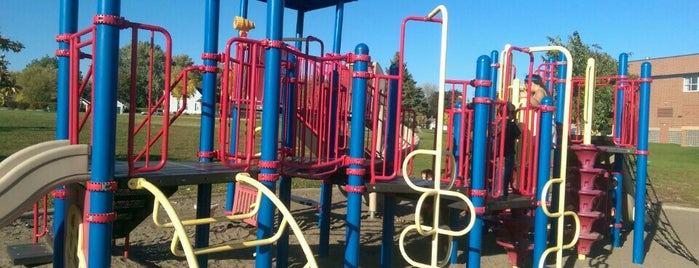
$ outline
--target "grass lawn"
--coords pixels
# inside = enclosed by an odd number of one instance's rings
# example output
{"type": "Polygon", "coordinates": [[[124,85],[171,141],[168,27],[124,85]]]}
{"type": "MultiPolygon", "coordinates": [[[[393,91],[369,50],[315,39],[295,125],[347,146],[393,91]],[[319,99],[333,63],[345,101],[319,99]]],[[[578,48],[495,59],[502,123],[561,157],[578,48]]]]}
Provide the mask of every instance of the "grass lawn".
{"type": "MultiPolygon", "coordinates": [[[[699,160],[699,148],[692,148],[669,144],[651,144],[650,149],[648,170],[650,179],[660,201],[695,207],[699,207],[699,160]]],[[[49,113],[42,111],[30,111],[0,110],[0,160],[23,148],[33,144],[54,139],[55,135],[55,113],[49,113]]],[[[176,121],[171,130],[169,155],[171,160],[196,161],[199,142],[199,118],[195,116],[184,116],[176,121]]],[[[125,158],[126,130],[128,115],[118,115],[117,130],[117,158],[125,158]]],[[[424,156],[417,156],[412,175],[418,177],[422,169],[430,168],[428,164],[431,160],[424,156]]],[[[432,148],[434,139],[433,131],[423,131],[420,135],[420,148],[432,148]]],[[[313,180],[303,180],[295,179],[292,187],[318,187],[319,183],[313,180]]],[[[224,187],[214,187],[221,191],[224,187]]]]}

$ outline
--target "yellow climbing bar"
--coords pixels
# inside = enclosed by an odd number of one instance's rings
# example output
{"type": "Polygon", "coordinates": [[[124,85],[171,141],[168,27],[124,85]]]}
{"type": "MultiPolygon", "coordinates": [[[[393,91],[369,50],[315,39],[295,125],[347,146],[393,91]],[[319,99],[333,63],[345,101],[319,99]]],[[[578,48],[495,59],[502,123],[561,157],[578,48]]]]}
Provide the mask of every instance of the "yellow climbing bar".
{"type": "Polygon", "coordinates": [[[585,100],[583,109],[584,111],[584,121],[583,144],[587,145],[591,145],[593,111],[594,107],[594,93],[593,91],[596,84],[595,67],[595,61],[593,58],[589,58],[587,62],[586,70],[585,83],[585,100]]]}
{"type": "Polygon", "coordinates": [[[399,240],[399,249],[404,259],[411,265],[417,267],[440,267],[446,265],[450,259],[451,243],[454,236],[462,236],[469,232],[475,221],[475,210],[470,200],[462,193],[450,191],[455,181],[455,173],[446,189],[442,189],[440,181],[442,174],[442,163],[444,157],[449,157],[455,166],[456,162],[451,153],[443,150],[443,137],[441,133],[444,123],[444,101],[446,77],[446,61],[448,18],[446,6],[439,5],[426,16],[430,19],[441,13],[441,35],[439,81],[437,124],[437,134],[435,138],[435,150],[420,149],[410,152],[404,159],[402,171],[405,182],[413,190],[422,193],[417,202],[415,216],[415,223],[405,228],[401,233],[399,240]],[[448,196],[464,202],[468,208],[470,215],[468,225],[461,230],[455,231],[439,227],[441,196],[448,196]],[[419,154],[434,155],[434,189],[416,186],[409,178],[408,165],[412,158],[419,154]],[[406,235],[413,230],[417,231],[420,236],[432,236],[431,248],[430,264],[421,263],[414,260],[406,253],[404,240],[406,235]],[[433,197],[433,211],[434,215],[432,225],[423,225],[420,221],[420,213],[423,203],[429,197],[433,197]],[[449,249],[444,259],[438,260],[438,241],[440,234],[448,236],[449,242],[449,249]]]}
{"type": "Polygon", "coordinates": [[[307,259],[307,264],[303,267],[318,267],[310,247],[304,237],[300,228],[289,211],[273,192],[253,178],[247,173],[240,173],[236,175],[235,180],[249,185],[257,189],[258,195],[252,212],[244,214],[220,217],[214,217],[181,221],[177,214],[165,195],[154,185],[143,178],[137,178],[129,180],[128,184],[131,189],[145,189],[155,196],[153,215],[155,224],[160,227],[171,227],[175,229],[171,246],[172,253],[177,256],[185,256],[187,260],[189,267],[198,267],[195,255],[205,254],[271,244],[276,242],[280,237],[287,225],[289,226],[296,237],[307,259]],[[184,226],[214,223],[217,222],[227,222],[233,220],[239,220],[251,217],[257,212],[261,198],[260,193],[268,197],[270,201],[274,204],[283,217],[276,234],[273,236],[265,239],[259,240],[246,241],[224,245],[193,249],[185,231],[184,226]],[[162,223],[157,220],[156,215],[161,205],[170,219],[171,223],[162,223]],[[181,250],[177,248],[178,243],[181,247],[181,250]]]}

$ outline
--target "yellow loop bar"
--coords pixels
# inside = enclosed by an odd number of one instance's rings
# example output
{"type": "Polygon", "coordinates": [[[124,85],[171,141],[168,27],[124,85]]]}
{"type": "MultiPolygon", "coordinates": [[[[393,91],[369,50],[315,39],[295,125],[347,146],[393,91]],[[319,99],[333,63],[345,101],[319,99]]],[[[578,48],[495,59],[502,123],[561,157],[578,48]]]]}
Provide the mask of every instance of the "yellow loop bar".
{"type": "Polygon", "coordinates": [[[554,218],[563,216],[563,212],[560,211],[555,213],[551,213],[548,209],[549,208],[545,205],[549,188],[555,183],[559,183],[559,184],[563,183],[563,179],[550,179],[544,186],[540,194],[541,206],[544,213],[547,217],[554,218]]]}
{"type": "Polygon", "coordinates": [[[129,180],[129,187],[133,189],[143,189],[147,190],[154,195],[154,199],[163,204],[163,208],[166,212],[172,222],[172,226],[175,230],[176,235],[181,237],[181,244],[185,254],[189,267],[194,268],[199,268],[191,243],[187,238],[186,232],[176,212],[163,193],[154,185],[142,178],[138,178],[129,180]]]}
{"type": "MultiPolygon", "coordinates": [[[[404,229],[399,237],[399,248],[402,255],[407,262],[412,266],[426,268],[435,266],[418,262],[412,259],[407,253],[405,249],[405,242],[404,244],[405,237],[409,232],[415,229],[416,230],[418,225],[410,225],[404,229]]],[[[452,246],[453,236],[448,236],[448,246],[445,257],[436,263],[437,267],[442,267],[449,263],[450,258],[450,254],[452,250],[452,246]]]]}
{"type": "MultiPolygon", "coordinates": [[[[569,244],[562,245],[562,236],[558,236],[558,245],[547,249],[543,252],[537,265],[537,267],[545,267],[546,256],[552,252],[557,252],[556,259],[556,267],[561,267],[562,259],[562,250],[568,249],[574,247],[578,240],[580,233],[580,224],[579,217],[572,211],[566,211],[563,216],[572,216],[574,220],[575,224],[575,234],[572,240],[569,244]]],[[[558,228],[562,230],[562,227],[558,228]]]]}
{"type": "Polygon", "coordinates": [[[280,237],[287,225],[290,227],[297,239],[307,259],[307,264],[303,267],[318,267],[312,252],[300,228],[289,211],[277,197],[273,192],[254,179],[247,173],[240,173],[236,175],[235,180],[249,185],[257,189],[258,195],[252,212],[244,214],[221,217],[214,217],[181,221],[166,196],[154,185],[143,178],[138,178],[129,180],[129,187],[133,189],[145,189],[155,196],[154,207],[154,221],[157,221],[155,215],[161,205],[170,219],[172,223],[155,223],[161,227],[172,227],[176,230],[171,243],[171,250],[174,255],[179,256],[186,256],[189,267],[198,267],[195,256],[201,254],[206,254],[275,243],[280,237]],[[189,241],[184,228],[186,221],[186,225],[193,225],[206,224],[218,222],[227,222],[231,220],[239,220],[251,217],[257,212],[261,198],[261,194],[267,196],[277,208],[283,217],[276,234],[271,237],[259,240],[246,241],[225,245],[194,249],[189,241]],[[177,248],[178,243],[183,250],[177,248]]]}

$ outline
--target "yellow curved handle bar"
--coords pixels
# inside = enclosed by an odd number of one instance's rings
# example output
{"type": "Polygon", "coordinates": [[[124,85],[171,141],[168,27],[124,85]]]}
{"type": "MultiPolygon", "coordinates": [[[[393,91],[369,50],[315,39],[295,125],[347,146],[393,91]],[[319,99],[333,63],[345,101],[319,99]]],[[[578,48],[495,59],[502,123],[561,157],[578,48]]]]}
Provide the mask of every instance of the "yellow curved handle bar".
{"type": "Polygon", "coordinates": [[[196,255],[257,246],[271,244],[277,241],[288,224],[291,229],[298,240],[307,259],[307,264],[303,267],[318,267],[310,247],[305,239],[301,230],[289,211],[273,192],[256,180],[251,177],[248,173],[240,173],[236,175],[235,180],[249,185],[257,189],[258,195],[253,211],[245,214],[220,217],[214,217],[182,221],[177,214],[165,195],[154,185],[143,178],[137,178],[129,180],[128,184],[131,189],[145,189],[155,196],[154,207],[154,220],[159,227],[171,227],[175,229],[175,233],[171,245],[171,251],[177,256],[185,256],[187,260],[189,267],[199,267],[196,259],[196,255]],[[276,207],[283,217],[282,221],[279,228],[274,236],[260,240],[246,241],[220,246],[215,246],[204,248],[193,249],[185,231],[184,226],[204,224],[249,218],[257,212],[261,198],[260,193],[265,195],[276,207]],[[156,213],[159,209],[161,205],[170,219],[172,223],[159,223],[156,217],[156,213]],[[182,250],[177,249],[177,244],[181,244],[182,250]]]}

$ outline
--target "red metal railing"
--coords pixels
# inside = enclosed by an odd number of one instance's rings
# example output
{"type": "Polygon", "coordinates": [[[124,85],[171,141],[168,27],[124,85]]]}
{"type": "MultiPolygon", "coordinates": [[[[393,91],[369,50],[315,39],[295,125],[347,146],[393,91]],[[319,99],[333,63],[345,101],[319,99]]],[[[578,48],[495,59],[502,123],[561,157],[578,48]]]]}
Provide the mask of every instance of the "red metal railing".
{"type": "Polygon", "coordinates": [[[450,178],[452,173],[456,172],[457,181],[454,183],[458,187],[464,185],[468,186],[468,178],[470,178],[470,173],[472,156],[473,124],[473,109],[468,108],[468,101],[467,96],[472,95],[467,92],[473,90],[468,88],[470,81],[463,80],[446,80],[446,90],[450,95],[450,101],[445,109],[446,118],[448,123],[446,145],[446,150],[454,154],[457,165],[457,170],[452,170],[451,158],[446,158],[445,172],[443,178],[450,178]]]}
{"type": "Polygon", "coordinates": [[[219,131],[219,142],[218,157],[224,165],[234,168],[241,168],[248,170],[254,158],[259,160],[259,143],[256,138],[257,119],[261,114],[263,101],[264,69],[264,48],[260,41],[240,37],[231,39],[227,42],[223,66],[220,99],[221,111],[219,131]]]}
{"type": "Polygon", "coordinates": [[[622,124],[619,126],[613,125],[612,131],[614,143],[619,146],[628,147],[636,146],[637,142],[638,128],[639,100],[639,94],[640,80],[630,80],[625,78],[619,78],[615,86],[614,103],[615,112],[614,113],[614,121],[615,123],[620,115],[622,124]],[[621,102],[622,111],[616,111],[619,102],[621,102]],[[620,135],[618,137],[614,134],[619,131],[620,135]]]}
{"type": "MultiPolygon", "coordinates": [[[[526,88],[525,105],[517,108],[517,118],[520,123],[521,136],[518,149],[519,153],[516,169],[513,173],[515,177],[512,184],[522,196],[533,196],[536,192],[536,182],[538,174],[538,162],[540,119],[540,107],[533,107],[530,100],[532,95],[531,89],[532,81],[525,83],[526,88]]],[[[496,110],[496,115],[490,128],[491,134],[494,138],[488,159],[491,170],[487,173],[491,182],[491,197],[499,197],[502,193],[502,183],[503,161],[497,161],[504,155],[504,131],[499,132],[503,134],[498,134],[497,128],[504,130],[506,123],[506,113],[504,106],[510,98],[512,87],[511,80],[514,76],[514,68],[512,62],[512,51],[520,51],[529,57],[528,74],[532,74],[534,70],[534,56],[527,48],[510,47],[505,56],[511,66],[504,66],[503,85],[504,91],[498,100],[493,102],[496,110]]],[[[546,63],[537,68],[538,73],[546,80],[554,75],[548,75],[552,70],[553,65],[546,63]]],[[[555,83],[549,83],[550,87],[555,83]]]]}
{"type": "Polygon", "coordinates": [[[71,35],[69,39],[69,63],[70,67],[69,74],[69,139],[73,145],[80,143],[80,133],[91,114],[92,110],[92,89],[94,89],[94,82],[92,79],[95,50],[94,43],[95,27],[94,25],[71,35]],[[80,63],[81,59],[90,59],[90,64],[85,75],[81,78],[81,72],[80,63]],[[84,114],[80,116],[82,104],[85,104],[84,114]],[[90,50],[89,53],[81,52],[86,46],[90,50]],[[84,95],[89,95],[90,101],[83,100],[84,95]],[[90,91],[85,94],[85,90],[90,84],[90,91]]]}
{"type": "Polygon", "coordinates": [[[170,35],[164,28],[152,25],[127,22],[126,24],[131,30],[130,95],[129,124],[129,135],[127,153],[130,176],[134,176],[137,172],[147,172],[159,170],[164,166],[167,160],[167,152],[170,122],[169,106],[171,87],[170,81],[171,77],[171,65],[172,43],[170,35]],[[147,80],[147,104],[145,117],[137,123],[135,117],[137,101],[137,80],[138,64],[139,30],[145,30],[149,35],[147,80]],[[165,58],[162,64],[163,70],[156,70],[155,54],[158,49],[154,41],[156,33],[162,34],[165,44],[165,58]],[[156,84],[156,75],[158,71],[162,71],[163,84],[159,86],[156,84]],[[135,148],[137,142],[142,143],[140,151],[135,148]],[[157,118],[158,114],[162,114],[162,118],[157,118]]]}
{"type": "Polygon", "coordinates": [[[335,172],[343,164],[344,156],[338,145],[346,146],[346,136],[337,126],[349,126],[349,117],[339,115],[347,115],[347,106],[338,106],[339,101],[348,99],[347,85],[340,84],[351,74],[345,62],[345,57],[337,55],[328,55],[321,57],[304,54],[288,45],[284,50],[287,55],[291,55],[294,60],[285,65],[292,68],[287,68],[284,72],[287,76],[282,79],[282,99],[292,99],[296,102],[291,106],[283,104],[285,117],[291,114],[293,122],[284,122],[282,130],[291,131],[291,135],[282,135],[281,142],[282,146],[281,157],[282,174],[293,176],[302,176],[308,178],[318,178],[335,172]],[[293,93],[293,97],[289,98],[289,93],[293,93]]]}
{"type": "MultiPolygon", "coordinates": [[[[129,116],[127,156],[129,168],[129,176],[133,176],[137,173],[159,170],[164,166],[167,158],[168,129],[179,113],[171,119],[169,113],[171,53],[171,39],[169,33],[161,27],[152,25],[131,22],[122,19],[117,21],[119,28],[131,28],[131,60],[128,74],[130,79],[129,86],[129,116]],[[144,119],[136,122],[137,75],[139,71],[138,64],[139,31],[146,31],[149,37],[148,48],[148,57],[146,98],[147,105],[144,119]],[[156,33],[165,43],[165,58],[162,65],[155,62],[155,54],[160,49],[155,43],[156,33]],[[162,71],[163,84],[156,84],[156,77],[162,71]],[[143,146],[139,150],[135,148],[137,142],[143,146]],[[162,119],[154,117],[162,113],[162,119]],[[163,67],[156,71],[156,65],[163,67]]],[[[93,75],[94,69],[93,65],[95,52],[94,36],[96,27],[92,25],[70,36],[69,41],[70,46],[69,53],[70,68],[69,95],[69,138],[72,143],[80,143],[80,133],[90,117],[92,109],[92,92],[94,88],[93,75]],[[81,79],[80,59],[90,59],[90,66],[81,79]],[[82,102],[86,103],[84,114],[80,115],[82,102]],[[89,95],[90,101],[85,100],[83,96],[89,95]],[[90,92],[84,92],[89,86],[90,92]],[[82,52],[86,48],[90,52],[82,52]]]]}

